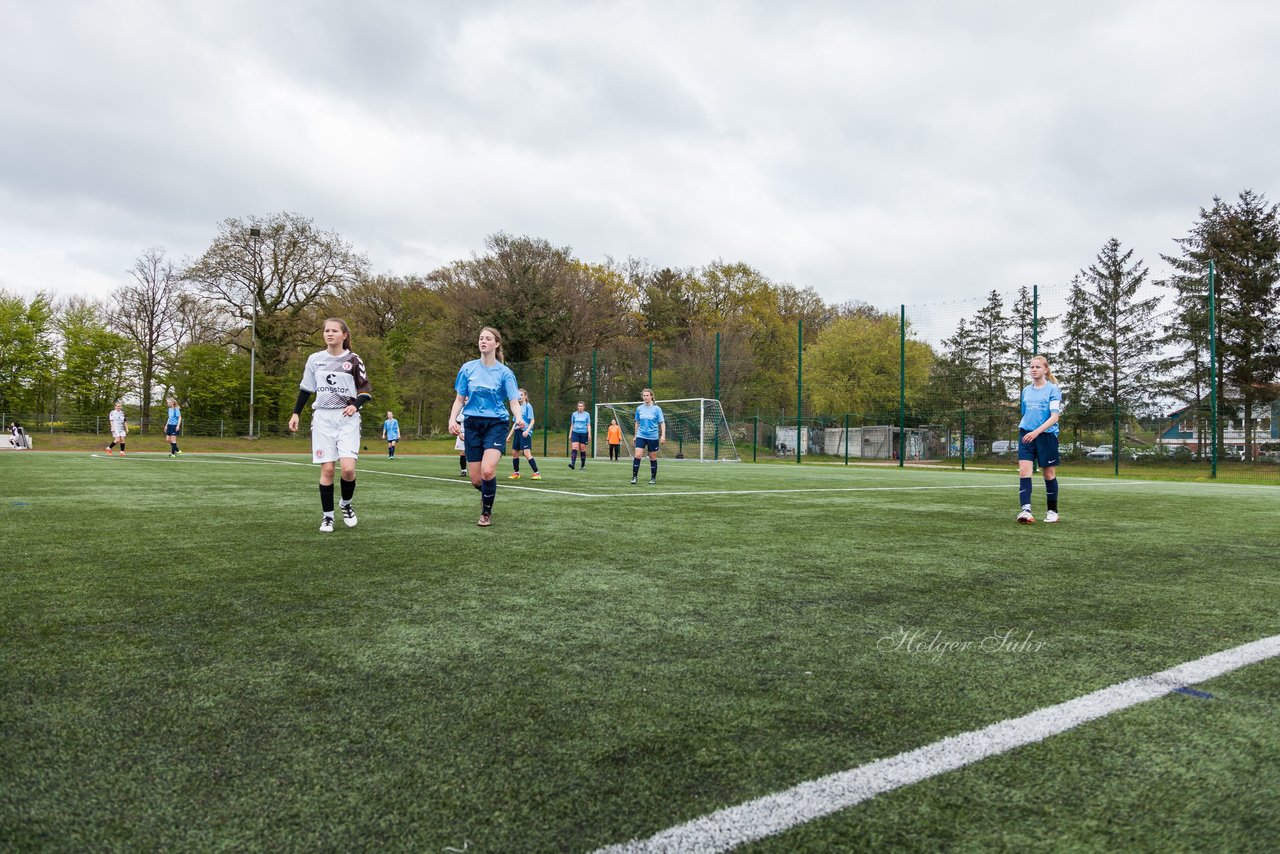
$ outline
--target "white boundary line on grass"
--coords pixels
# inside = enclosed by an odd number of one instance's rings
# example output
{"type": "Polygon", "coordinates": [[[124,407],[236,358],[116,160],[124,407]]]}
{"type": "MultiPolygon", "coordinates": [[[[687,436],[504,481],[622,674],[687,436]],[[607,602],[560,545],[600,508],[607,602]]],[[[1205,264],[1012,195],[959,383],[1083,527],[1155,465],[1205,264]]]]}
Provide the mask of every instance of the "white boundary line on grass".
{"type": "MultiPolygon", "coordinates": [[[[544,486],[536,487],[505,483],[503,489],[514,489],[543,494],[554,494],[585,498],[676,497],[695,497],[806,493],[889,492],[956,490],[1009,489],[1009,484],[965,484],[913,486],[799,487],[795,488],[734,490],[660,491],[641,489],[609,493],[591,493],[557,489],[544,486]]],[[[458,478],[416,474],[375,469],[357,468],[357,473],[470,485],[469,481],[462,481],[458,478]]],[[[218,455],[235,461],[314,468],[315,463],[289,460],[281,460],[228,454],[218,455]]],[[[1115,481],[1073,482],[1072,487],[1106,487],[1144,485],[1150,482],[1115,481]]],[[[155,462],[168,457],[158,456],[149,459],[155,462]]],[[[191,461],[216,462],[208,458],[191,461]]],[[[106,457],[100,452],[90,456],[106,457]]]]}
{"type": "Polygon", "coordinates": [[[1157,673],[1132,679],[1086,695],[981,729],[942,739],[927,746],[798,785],[790,789],[718,811],[645,838],[600,849],[596,854],[641,854],[645,852],[720,852],[770,836],[870,799],[881,794],[1044,739],[1105,716],[1272,657],[1280,656],[1280,635],[1274,635],[1173,667],[1157,673]]]}

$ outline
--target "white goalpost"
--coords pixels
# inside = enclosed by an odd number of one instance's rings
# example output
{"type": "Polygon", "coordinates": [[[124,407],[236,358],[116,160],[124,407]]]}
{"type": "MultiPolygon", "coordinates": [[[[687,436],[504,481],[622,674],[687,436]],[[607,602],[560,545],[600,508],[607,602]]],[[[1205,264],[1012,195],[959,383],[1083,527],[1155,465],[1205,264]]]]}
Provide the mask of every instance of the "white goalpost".
{"type": "MultiPolygon", "coordinates": [[[[666,427],[666,440],[662,450],[662,458],[705,461],[738,462],[739,458],[720,400],[707,398],[654,400],[662,409],[666,427]]],[[[626,457],[632,456],[635,433],[635,411],[642,401],[596,403],[592,425],[595,435],[593,458],[608,458],[607,433],[611,420],[616,418],[622,432],[621,453],[626,457]]]]}

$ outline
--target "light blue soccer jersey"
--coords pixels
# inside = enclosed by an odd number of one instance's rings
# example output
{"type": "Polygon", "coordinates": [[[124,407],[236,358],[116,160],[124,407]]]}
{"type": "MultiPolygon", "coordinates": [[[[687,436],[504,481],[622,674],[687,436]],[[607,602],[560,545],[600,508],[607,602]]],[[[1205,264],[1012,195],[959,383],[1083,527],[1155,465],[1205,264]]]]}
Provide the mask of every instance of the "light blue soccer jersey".
{"type": "Polygon", "coordinates": [[[167,425],[177,426],[180,423],[181,413],[180,407],[168,407],[167,425]]]}
{"type": "Polygon", "coordinates": [[[526,426],[524,432],[527,434],[531,432],[534,419],[534,411],[532,405],[528,403],[522,404],[521,414],[526,426]]]}
{"type": "Polygon", "coordinates": [[[468,399],[462,411],[462,415],[510,420],[510,413],[507,402],[519,399],[519,389],[514,373],[502,363],[498,362],[487,368],[479,358],[467,362],[460,368],[455,384],[455,391],[468,399]]]}
{"type": "Polygon", "coordinates": [[[384,422],[383,429],[386,435],[387,441],[398,440],[400,432],[400,427],[397,419],[389,419],[384,422]]]}
{"type": "Polygon", "coordinates": [[[637,438],[655,440],[660,438],[659,425],[664,423],[665,419],[661,407],[655,404],[642,404],[635,410],[636,434],[637,438]]]}
{"type": "MultiPolygon", "coordinates": [[[[1058,385],[1047,381],[1042,388],[1036,388],[1034,384],[1028,385],[1023,391],[1021,397],[1021,420],[1018,428],[1029,431],[1037,429],[1049,419],[1052,414],[1062,411],[1062,395],[1058,385]]],[[[1056,423],[1045,432],[1057,434],[1059,429],[1056,423]]]]}
{"type": "Polygon", "coordinates": [[[571,428],[572,432],[585,433],[589,432],[590,426],[590,413],[585,411],[579,412],[575,410],[571,416],[571,428]]]}

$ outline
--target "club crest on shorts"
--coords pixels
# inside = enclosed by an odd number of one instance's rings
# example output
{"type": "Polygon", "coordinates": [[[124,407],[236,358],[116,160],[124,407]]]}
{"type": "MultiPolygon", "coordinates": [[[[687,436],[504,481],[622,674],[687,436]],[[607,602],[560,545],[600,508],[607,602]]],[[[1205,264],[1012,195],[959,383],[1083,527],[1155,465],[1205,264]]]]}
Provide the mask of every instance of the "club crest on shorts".
{"type": "Polygon", "coordinates": [[[319,458],[323,456],[324,452],[323,450],[318,449],[314,451],[315,458],[319,458]]]}

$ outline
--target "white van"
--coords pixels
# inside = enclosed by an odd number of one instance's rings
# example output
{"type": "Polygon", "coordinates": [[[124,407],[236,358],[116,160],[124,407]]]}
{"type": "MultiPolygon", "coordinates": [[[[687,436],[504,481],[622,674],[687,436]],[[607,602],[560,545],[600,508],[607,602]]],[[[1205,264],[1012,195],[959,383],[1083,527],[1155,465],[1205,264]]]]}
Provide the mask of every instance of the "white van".
{"type": "Polygon", "coordinates": [[[992,443],[991,453],[994,455],[1006,455],[1016,453],[1018,443],[1016,441],[1004,440],[997,440],[992,443]]]}

